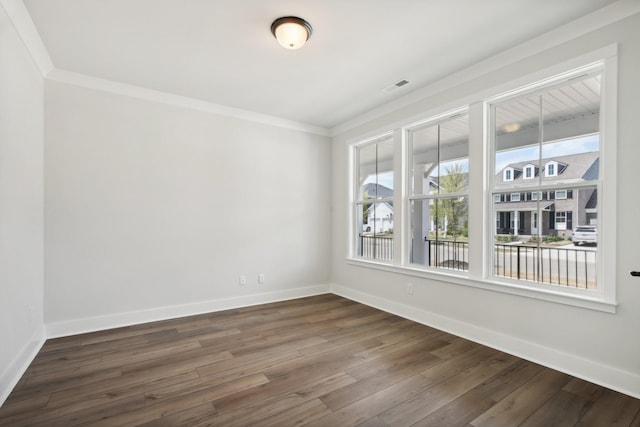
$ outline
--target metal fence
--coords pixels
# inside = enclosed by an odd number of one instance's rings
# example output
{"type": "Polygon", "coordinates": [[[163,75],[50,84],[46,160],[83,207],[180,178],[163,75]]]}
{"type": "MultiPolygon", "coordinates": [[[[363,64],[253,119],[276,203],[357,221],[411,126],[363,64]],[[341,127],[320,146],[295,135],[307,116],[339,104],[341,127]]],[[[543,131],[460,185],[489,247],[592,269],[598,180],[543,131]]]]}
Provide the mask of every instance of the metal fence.
{"type": "Polygon", "coordinates": [[[391,261],[393,258],[393,236],[360,235],[360,251],[359,255],[366,258],[370,258],[380,260],[391,261]]]}
{"type": "MultiPolygon", "coordinates": [[[[571,248],[539,247],[520,244],[503,244],[495,243],[494,248],[494,275],[508,278],[587,289],[596,289],[596,251],[571,248]]],[[[468,242],[463,241],[431,240],[425,238],[425,260],[413,260],[414,263],[451,270],[468,271],[468,242]]],[[[388,261],[393,260],[393,236],[360,235],[359,255],[366,258],[388,261]]]]}
{"type": "Polygon", "coordinates": [[[555,284],[579,288],[596,289],[596,251],[562,248],[526,246],[521,244],[512,245],[506,244],[495,244],[494,269],[494,275],[499,276],[551,284],[555,284]]]}
{"type": "Polygon", "coordinates": [[[468,242],[460,241],[436,240],[430,240],[425,238],[426,252],[427,250],[426,258],[428,266],[444,267],[450,269],[464,271],[468,270],[468,242]]]}

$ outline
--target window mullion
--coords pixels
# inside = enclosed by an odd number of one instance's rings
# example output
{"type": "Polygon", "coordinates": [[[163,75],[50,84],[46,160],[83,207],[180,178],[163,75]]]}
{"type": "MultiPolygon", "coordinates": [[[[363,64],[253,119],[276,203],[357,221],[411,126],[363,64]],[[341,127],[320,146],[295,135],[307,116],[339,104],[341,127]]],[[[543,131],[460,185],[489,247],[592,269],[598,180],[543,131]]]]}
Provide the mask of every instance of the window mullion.
{"type": "Polygon", "coordinates": [[[393,134],[393,168],[395,177],[394,182],[393,197],[394,217],[401,221],[394,221],[394,232],[393,251],[394,255],[392,261],[393,265],[401,266],[404,262],[405,255],[403,252],[403,242],[404,228],[406,225],[402,219],[404,216],[403,189],[405,186],[405,176],[402,171],[404,166],[403,157],[403,144],[402,129],[394,129],[393,134]]]}
{"type": "Polygon", "coordinates": [[[468,200],[468,213],[469,243],[469,269],[469,277],[480,279],[485,278],[485,266],[491,260],[487,258],[483,243],[487,237],[485,223],[487,194],[486,189],[485,158],[484,136],[485,128],[485,104],[480,102],[470,105],[469,110],[469,175],[468,200]]]}

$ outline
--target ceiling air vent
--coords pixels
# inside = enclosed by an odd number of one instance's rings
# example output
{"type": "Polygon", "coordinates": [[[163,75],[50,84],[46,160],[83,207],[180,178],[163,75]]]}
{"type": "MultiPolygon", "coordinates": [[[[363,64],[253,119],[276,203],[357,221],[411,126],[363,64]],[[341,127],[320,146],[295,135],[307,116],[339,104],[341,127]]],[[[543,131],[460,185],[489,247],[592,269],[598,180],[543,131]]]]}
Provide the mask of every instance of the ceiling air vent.
{"type": "Polygon", "coordinates": [[[384,92],[391,92],[400,88],[410,83],[409,82],[409,81],[405,79],[402,80],[397,82],[383,89],[384,92]]]}

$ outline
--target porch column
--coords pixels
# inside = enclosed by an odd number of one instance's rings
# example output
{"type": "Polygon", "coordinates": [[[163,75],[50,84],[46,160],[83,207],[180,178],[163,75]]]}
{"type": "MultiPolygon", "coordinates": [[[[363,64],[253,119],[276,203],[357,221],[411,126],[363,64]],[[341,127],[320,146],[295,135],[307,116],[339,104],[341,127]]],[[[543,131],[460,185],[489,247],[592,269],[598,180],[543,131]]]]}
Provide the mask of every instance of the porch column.
{"type": "MultiPolygon", "coordinates": [[[[430,223],[430,214],[428,206],[423,210],[423,201],[415,201],[413,208],[413,217],[408,220],[413,222],[412,249],[412,262],[415,264],[427,265],[424,237],[428,235],[428,231],[430,223]]],[[[425,179],[426,165],[422,164],[420,165],[415,165],[413,178],[414,186],[414,191],[417,195],[423,192],[425,179]]]]}
{"type": "Polygon", "coordinates": [[[517,236],[518,236],[519,223],[519,211],[515,210],[514,213],[515,217],[514,218],[514,235],[517,236]]]}

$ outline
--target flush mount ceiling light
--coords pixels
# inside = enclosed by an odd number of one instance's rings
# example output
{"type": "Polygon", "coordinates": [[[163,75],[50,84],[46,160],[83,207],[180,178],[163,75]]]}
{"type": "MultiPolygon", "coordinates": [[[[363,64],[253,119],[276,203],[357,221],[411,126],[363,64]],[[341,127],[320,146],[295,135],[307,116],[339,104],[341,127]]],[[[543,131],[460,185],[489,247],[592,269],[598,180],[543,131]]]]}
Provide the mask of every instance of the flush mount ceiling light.
{"type": "Polygon", "coordinates": [[[521,125],[518,123],[511,123],[503,126],[502,125],[502,130],[506,133],[511,133],[519,131],[521,129],[521,125]]]}
{"type": "Polygon", "coordinates": [[[282,47],[289,49],[298,49],[303,46],[312,34],[312,28],[310,24],[302,18],[291,16],[277,18],[271,25],[271,31],[282,47]]]}

